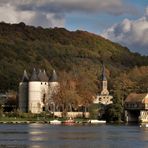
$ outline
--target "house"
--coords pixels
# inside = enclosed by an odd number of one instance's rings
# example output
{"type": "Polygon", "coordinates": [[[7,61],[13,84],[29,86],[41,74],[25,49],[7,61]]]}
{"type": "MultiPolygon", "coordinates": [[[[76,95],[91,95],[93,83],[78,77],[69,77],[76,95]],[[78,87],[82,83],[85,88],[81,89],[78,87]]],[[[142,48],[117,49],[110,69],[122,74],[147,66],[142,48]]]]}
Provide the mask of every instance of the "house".
{"type": "Polygon", "coordinates": [[[127,98],[126,97],[124,106],[125,110],[125,120],[128,122],[148,122],[148,94],[146,93],[136,94],[138,93],[132,93],[130,94],[129,94],[127,98]]]}

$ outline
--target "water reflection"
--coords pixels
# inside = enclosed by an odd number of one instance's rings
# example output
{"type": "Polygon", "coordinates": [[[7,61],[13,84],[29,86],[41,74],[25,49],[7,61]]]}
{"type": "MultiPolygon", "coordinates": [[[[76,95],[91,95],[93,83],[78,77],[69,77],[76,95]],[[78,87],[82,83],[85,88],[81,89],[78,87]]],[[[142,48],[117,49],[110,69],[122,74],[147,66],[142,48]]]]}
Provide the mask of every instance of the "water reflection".
{"type": "Polygon", "coordinates": [[[50,147],[59,148],[84,148],[82,147],[89,148],[91,147],[95,148],[102,147],[100,148],[116,147],[125,148],[130,148],[132,147],[137,148],[141,147],[144,148],[148,147],[148,129],[141,128],[137,126],[125,126],[101,125],[91,126],[87,125],[83,126],[84,125],[70,126],[55,125],[43,124],[8,124],[0,124],[0,147],[19,147],[39,148],[50,147]]]}

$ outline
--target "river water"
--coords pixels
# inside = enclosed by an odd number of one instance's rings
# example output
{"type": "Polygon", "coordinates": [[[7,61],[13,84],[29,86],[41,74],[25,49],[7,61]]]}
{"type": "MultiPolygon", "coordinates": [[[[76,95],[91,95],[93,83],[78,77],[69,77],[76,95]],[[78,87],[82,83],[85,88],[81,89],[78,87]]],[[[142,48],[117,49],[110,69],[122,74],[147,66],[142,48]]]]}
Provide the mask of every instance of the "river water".
{"type": "Polygon", "coordinates": [[[37,124],[33,123],[35,124],[0,124],[0,148],[51,148],[105,148],[148,148],[148,128],[142,128],[137,125],[102,125],[81,125],[71,126],[57,125],[41,124],[37,124]]]}

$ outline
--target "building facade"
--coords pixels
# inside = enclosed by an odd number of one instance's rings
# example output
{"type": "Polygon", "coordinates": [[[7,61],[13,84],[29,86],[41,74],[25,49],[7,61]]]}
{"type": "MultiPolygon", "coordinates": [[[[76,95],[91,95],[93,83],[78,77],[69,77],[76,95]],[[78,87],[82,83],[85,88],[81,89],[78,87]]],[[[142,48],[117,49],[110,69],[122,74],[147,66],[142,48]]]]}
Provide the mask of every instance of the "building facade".
{"type": "Polygon", "coordinates": [[[108,88],[108,84],[105,71],[105,67],[104,64],[102,68],[101,83],[101,89],[102,89],[101,93],[97,94],[97,96],[93,102],[95,104],[99,104],[99,103],[104,105],[108,105],[113,103],[112,98],[113,98],[109,93],[108,88]]]}
{"type": "Polygon", "coordinates": [[[125,101],[124,107],[125,109],[125,118],[126,122],[148,122],[148,94],[146,93],[139,94],[135,93],[130,93],[132,94],[129,94],[125,101]]]}
{"type": "Polygon", "coordinates": [[[29,78],[25,69],[22,80],[19,85],[19,110],[22,112],[26,112],[37,113],[37,114],[49,109],[49,105],[51,104],[53,94],[57,91],[59,84],[57,81],[57,76],[55,70],[53,70],[53,73],[51,78],[49,79],[47,75],[45,70],[41,71],[40,69],[37,73],[36,69],[34,69],[30,78],[29,78]]]}

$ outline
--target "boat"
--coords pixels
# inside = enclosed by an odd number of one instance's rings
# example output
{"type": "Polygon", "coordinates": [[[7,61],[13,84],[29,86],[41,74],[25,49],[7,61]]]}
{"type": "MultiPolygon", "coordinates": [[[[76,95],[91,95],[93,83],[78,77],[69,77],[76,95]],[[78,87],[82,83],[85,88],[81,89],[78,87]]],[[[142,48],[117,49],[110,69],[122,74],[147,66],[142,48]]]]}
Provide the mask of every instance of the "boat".
{"type": "Polygon", "coordinates": [[[75,123],[75,121],[74,120],[70,118],[71,119],[68,119],[64,121],[63,122],[64,125],[74,125],[75,123]]]}
{"type": "Polygon", "coordinates": [[[104,120],[97,120],[91,119],[93,120],[89,120],[88,123],[95,124],[103,124],[107,122],[104,120]]]}
{"type": "Polygon", "coordinates": [[[56,120],[52,120],[51,119],[50,124],[57,125],[61,124],[62,122],[61,121],[54,119],[56,120]]]}
{"type": "Polygon", "coordinates": [[[147,128],[148,128],[148,124],[140,124],[140,127],[147,128]]]}

